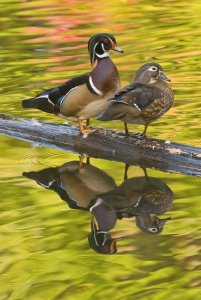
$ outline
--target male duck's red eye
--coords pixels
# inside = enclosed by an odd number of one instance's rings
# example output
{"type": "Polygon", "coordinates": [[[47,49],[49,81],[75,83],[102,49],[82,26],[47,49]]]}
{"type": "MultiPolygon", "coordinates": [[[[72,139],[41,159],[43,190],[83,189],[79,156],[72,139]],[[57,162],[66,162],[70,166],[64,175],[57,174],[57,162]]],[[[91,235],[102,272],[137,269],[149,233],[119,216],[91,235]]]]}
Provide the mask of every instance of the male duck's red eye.
{"type": "Polygon", "coordinates": [[[104,44],[108,44],[109,43],[109,39],[107,38],[106,38],[103,40],[104,44]]]}

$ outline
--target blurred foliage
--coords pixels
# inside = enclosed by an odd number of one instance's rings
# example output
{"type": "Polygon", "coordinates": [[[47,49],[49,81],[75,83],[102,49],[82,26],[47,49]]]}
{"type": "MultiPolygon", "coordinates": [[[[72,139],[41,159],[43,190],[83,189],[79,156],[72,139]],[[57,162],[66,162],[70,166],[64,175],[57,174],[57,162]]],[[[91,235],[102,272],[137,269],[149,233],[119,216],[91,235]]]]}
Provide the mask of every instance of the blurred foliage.
{"type": "MultiPolygon", "coordinates": [[[[172,211],[166,214],[173,216],[161,235],[151,236],[141,233],[131,219],[119,221],[113,232],[114,236],[122,235],[127,237],[118,242],[118,254],[111,256],[98,255],[89,248],[87,238],[90,228],[90,213],[70,209],[57,195],[22,177],[22,172],[57,166],[69,161],[77,159],[77,155],[52,149],[42,148],[9,138],[0,137],[1,147],[0,169],[1,209],[0,233],[1,237],[1,278],[0,299],[28,299],[32,300],[61,299],[131,299],[191,299],[200,300],[201,273],[200,252],[201,241],[200,234],[200,179],[172,174],[166,174],[150,169],[149,174],[165,181],[175,194],[172,211]]],[[[61,0],[56,2],[52,0],[1,0],[0,5],[1,32],[0,61],[1,112],[52,121],[62,122],[53,116],[33,111],[22,111],[21,99],[34,95],[43,89],[49,88],[74,76],[91,70],[87,50],[87,42],[90,36],[98,32],[110,32],[114,34],[118,43],[125,52],[124,56],[113,52],[111,56],[119,70],[123,86],[130,82],[136,69],[144,62],[155,60],[162,64],[166,73],[172,80],[171,84],[175,92],[175,104],[169,112],[149,128],[149,135],[169,140],[200,146],[200,103],[201,95],[200,88],[201,74],[200,69],[201,15],[201,3],[197,0],[188,1],[160,0],[153,3],[147,0],[91,1],[61,0]]],[[[124,166],[119,163],[92,159],[92,163],[112,176],[119,185],[123,180],[124,166]]],[[[120,129],[124,128],[120,122],[106,123],[93,122],[99,126],[120,129]]],[[[133,166],[129,171],[129,177],[141,176],[143,171],[133,166]]],[[[137,126],[131,125],[132,130],[138,130],[137,126]]]]}

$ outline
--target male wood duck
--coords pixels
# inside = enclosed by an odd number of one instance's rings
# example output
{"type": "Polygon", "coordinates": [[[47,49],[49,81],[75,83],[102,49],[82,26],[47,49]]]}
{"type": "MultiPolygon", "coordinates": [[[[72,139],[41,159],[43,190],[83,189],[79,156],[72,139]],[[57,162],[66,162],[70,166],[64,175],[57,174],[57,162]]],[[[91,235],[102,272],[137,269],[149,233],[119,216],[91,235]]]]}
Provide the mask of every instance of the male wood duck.
{"type": "Polygon", "coordinates": [[[102,209],[107,212],[107,208],[101,203],[96,203],[97,195],[104,193],[110,190],[115,188],[116,184],[112,177],[107,174],[103,171],[98,168],[87,163],[82,163],[81,169],[79,169],[80,161],[71,161],[66,163],[61,166],[53,168],[47,168],[39,171],[25,172],[24,171],[23,175],[28,178],[36,181],[36,183],[42,186],[47,189],[55,191],[60,197],[60,198],[66,202],[70,208],[77,209],[90,210],[99,220],[99,211],[102,209]]]}
{"type": "Polygon", "coordinates": [[[74,78],[57,87],[45,91],[37,95],[36,97],[28,99],[22,101],[23,108],[34,108],[74,121],[78,121],[81,134],[82,133],[91,133],[92,131],[89,126],[89,119],[97,116],[107,107],[107,100],[115,95],[120,87],[119,75],[116,67],[109,56],[109,51],[112,50],[123,53],[123,51],[117,46],[116,41],[113,35],[106,33],[100,33],[91,37],[88,43],[88,49],[92,68],[91,72],[74,78]],[[86,119],[86,128],[83,127],[82,121],[86,119]]]}
{"type": "Polygon", "coordinates": [[[100,253],[116,253],[116,241],[119,239],[111,239],[109,232],[115,225],[117,220],[116,212],[106,203],[102,200],[98,198],[98,194],[104,193],[115,188],[116,185],[112,177],[111,177],[103,171],[87,163],[82,163],[82,169],[79,168],[80,162],[78,161],[71,161],[59,167],[52,168],[48,168],[38,171],[28,172],[24,172],[23,175],[28,178],[36,181],[36,183],[47,189],[55,191],[60,197],[63,200],[67,203],[70,208],[88,211],[92,213],[93,217],[91,225],[91,231],[89,235],[89,244],[94,250],[100,253]]]}
{"type": "Polygon", "coordinates": [[[112,238],[109,232],[109,230],[107,231],[101,230],[103,229],[98,228],[96,222],[94,218],[92,218],[91,225],[91,231],[88,237],[89,244],[91,248],[95,250],[97,253],[106,254],[113,254],[117,252],[117,248],[116,244],[119,239],[122,239],[120,238],[112,238]]]}
{"type": "Polygon", "coordinates": [[[114,98],[109,100],[109,104],[105,111],[96,118],[103,121],[116,120],[120,120],[124,122],[125,128],[125,133],[128,134],[127,123],[142,124],[146,125],[142,134],[142,135],[146,137],[147,126],[152,122],[158,119],[165,113],[169,110],[173,103],[174,95],[173,97],[173,92],[167,81],[170,81],[163,72],[163,68],[157,63],[153,62],[145,64],[139,68],[134,79],[134,83],[126,87],[117,93],[114,98]]]}

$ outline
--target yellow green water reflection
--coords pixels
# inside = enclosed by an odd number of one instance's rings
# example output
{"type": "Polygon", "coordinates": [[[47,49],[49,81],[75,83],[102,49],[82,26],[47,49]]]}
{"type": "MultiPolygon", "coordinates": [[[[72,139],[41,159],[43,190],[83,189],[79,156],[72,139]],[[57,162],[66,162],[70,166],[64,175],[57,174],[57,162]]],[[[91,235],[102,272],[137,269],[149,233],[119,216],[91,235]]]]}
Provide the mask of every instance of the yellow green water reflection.
{"type": "MultiPolygon", "coordinates": [[[[1,251],[1,270],[2,274],[1,299],[79,299],[85,295],[86,299],[109,297],[113,295],[114,299],[133,298],[142,299],[148,296],[152,299],[172,296],[174,290],[175,299],[182,297],[199,299],[200,281],[200,248],[201,244],[200,233],[200,179],[181,175],[174,175],[148,169],[149,176],[162,180],[174,193],[174,198],[171,209],[163,214],[161,218],[172,216],[172,220],[168,221],[160,235],[150,235],[143,232],[137,227],[133,218],[118,220],[111,232],[112,237],[124,236],[124,239],[117,242],[117,254],[107,256],[94,252],[88,245],[88,235],[90,231],[91,212],[69,208],[54,191],[48,190],[23,176],[22,172],[36,171],[50,167],[54,167],[78,159],[77,155],[44,148],[32,148],[25,142],[15,142],[10,138],[4,138],[4,143],[10,146],[17,145],[17,151],[15,157],[10,150],[1,159],[1,196],[1,234],[2,238],[1,251]],[[6,158],[9,153],[10,159],[6,158]]],[[[91,159],[91,164],[112,177],[116,185],[123,183],[124,165],[120,163],[91,159]]],[[[129,168],[128,177],[132,178],[143,176],[143,172],[138,166],[129,168]]]]}
{"type": "MultiPolygon", "coordinates": [[[[132,218],[119,220],[111,232],[112,237],[125,236],[125,238],[117,242],[117,254],[111,255],[98,254],[88,246],[88,235],[90,231],[91,214],[87,211],[72,209],[55,193],[40,186],[23,176],[22,173],[60,166],[64,163],[79,159],[77,155],[45,148],[1,136],[0,178],[1,202],[1,247],[1,276],[0,299],[103,299],[170,299],[200,299],[201,290],[200,251],[201,247],[200,228],[200,179],[176,174],[168,174],[153,170],[148,170],[149,175],[164,181],[174,194],[172,208],[164,213],[161,218],[171,216],[172,220],[168,221],[160,235],[149,235],[139,230],[132,218]]],[[[159,1],[155,3],[137,0],[119,1],[58,1],[32,1],[9,0],[0,2],[1,30],[0,67],[1,111],[5,113],[51,121],[62,122],[57,118],[35,111],[22,111],[21,99],[34,95],[42,90],[63,82],[71,77],[88,71],[90,67],[86,44],[90,35],[99,32],[110,32],[115,34],[118,43],[125,52],[122,56],[113,53],[112,58],[118,67],[123,87],[132,79],[134,71],[144,62],[155,60],[162,64],[168,77],[172,79],[171,85],[175,91],[175,103],[173,108],[162,118],[150,126],[149,134],[155,137],[200,146],[200,106],[201,98],[200,87],[201,77],[200,73],[201,13],[201,1],[159,1]]],[[[91,164],[110,175],[118,186],[123,182],[124,167],[121,163],[91,159],[91,164]]],[[[104,123],[94,121],[99,127],[122,129],[120,122],[104,123]]],[[[132,166],[129,170],[129,178],[143,176],[142,169],[132,166]]],[[[134,131],[139,127],[132,126],[134,131]]]]}

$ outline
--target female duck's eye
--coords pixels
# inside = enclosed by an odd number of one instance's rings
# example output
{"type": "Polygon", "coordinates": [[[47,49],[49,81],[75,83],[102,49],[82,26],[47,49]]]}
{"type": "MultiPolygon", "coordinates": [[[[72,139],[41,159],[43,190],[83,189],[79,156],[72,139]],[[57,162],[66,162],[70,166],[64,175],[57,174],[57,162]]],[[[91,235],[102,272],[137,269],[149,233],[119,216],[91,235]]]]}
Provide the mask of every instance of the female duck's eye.
{"type": "Polygon", "coordinates": [[[104,44],[108,44],[109,43],[109,39],[107,38],[106,38],[103,40],[104,44]]]}
{"type": "Polygon", "coordinates": [[[157,71],[159,69],[157,67],[153,66],[148,70],[153,71],[157,71]]]}
{"type": "Polygon", "coordinates": [[[157,228],[149,228],[149,231],[153,233],[156,233],[157,232],[157,228]]]}

